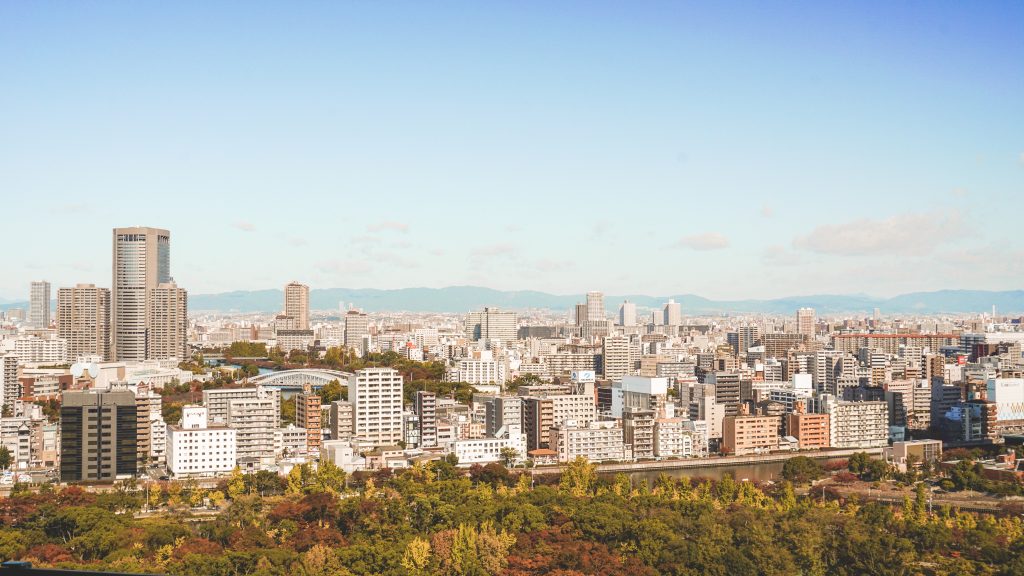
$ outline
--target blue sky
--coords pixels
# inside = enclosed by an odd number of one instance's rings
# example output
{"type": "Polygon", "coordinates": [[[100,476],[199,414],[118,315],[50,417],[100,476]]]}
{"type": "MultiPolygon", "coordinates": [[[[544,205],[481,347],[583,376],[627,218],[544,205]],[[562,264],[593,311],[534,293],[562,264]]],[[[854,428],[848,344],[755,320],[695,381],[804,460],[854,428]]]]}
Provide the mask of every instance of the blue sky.
{"type": "Polygon", "coordinates": [[[598,289],[611,293],[694,293],[717,299],[822,293],[866,293],[879,296],[939,288],[1020,289],[1024,282],[1024,4],[1017,2],[784,3],[420,2],[0,2],[0,193],[4,209],[0,298],[27,298],[30,279],[110,285],[110,228],[147,224],[172,230],[172,272],[193,293],[278,287],[295,278],[317,287],[387,288],[468,284],[567,293],[598,289]]]}

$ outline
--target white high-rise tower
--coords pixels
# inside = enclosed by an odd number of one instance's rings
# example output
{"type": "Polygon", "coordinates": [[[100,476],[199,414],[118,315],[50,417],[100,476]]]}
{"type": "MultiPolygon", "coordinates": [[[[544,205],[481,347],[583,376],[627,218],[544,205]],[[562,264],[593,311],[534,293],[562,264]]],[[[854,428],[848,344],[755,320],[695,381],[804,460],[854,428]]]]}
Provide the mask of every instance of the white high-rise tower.
{"type": "Polygon", "coordinates": [[[171,282],[170,267],[170,234],[167,230],[145,227],[113,229],[113,253],[111,307],[112,356],[119,361],[141,361],[146,359],[149,341],[151,292],[160,285],[171,282]]]}

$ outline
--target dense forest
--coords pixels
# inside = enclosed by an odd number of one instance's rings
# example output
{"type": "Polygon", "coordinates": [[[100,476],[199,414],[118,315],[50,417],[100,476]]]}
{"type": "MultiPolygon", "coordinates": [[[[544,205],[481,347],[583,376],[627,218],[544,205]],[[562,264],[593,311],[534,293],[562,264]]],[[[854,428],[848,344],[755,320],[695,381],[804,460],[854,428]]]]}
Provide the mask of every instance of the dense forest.
{"type": "Polygon", "coordinates": [[[580,460],[547,484],[494,464],[465,471],[444,460],[397,472],[351,477],[329,464],[318,469],[297,467],[284,479],[269,473],[244,476],[237,473],[210,491],[193,482],[143,486],[125,480],[108,493],[96,494],[74,487],[32,493],[19,486],[0,503],[0,558],[30,560],[36,566],[200,576],[341,575],[657,575],[1017,575],[1024,574],[1024,524],[1020,517],[995,517],[941,508],[929,511],[923,486],[900,506],[797,496],[790,482],[762,485],[731,480],[690,482],[662,475],[652,485],[631,483],[628,477],[598,478],[594,467],[580,460]]]}

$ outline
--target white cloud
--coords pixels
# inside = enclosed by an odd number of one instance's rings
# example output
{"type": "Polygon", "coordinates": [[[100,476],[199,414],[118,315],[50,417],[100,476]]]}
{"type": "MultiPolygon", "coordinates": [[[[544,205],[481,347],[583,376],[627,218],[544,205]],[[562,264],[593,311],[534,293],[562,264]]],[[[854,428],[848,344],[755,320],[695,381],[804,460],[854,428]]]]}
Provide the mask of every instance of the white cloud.
{"type": "Polygon", "coordinates": [[[246,232],[250,232],[255,231],[256,227],[253,223],[246,221],[240,221],[233,224],[233,227],[239,230],[246,232]]]}
{"type": "Polygon", "coordinates": [[[384,230],[406,233],[410,228],[409,224],[395,221],[385,221],[374,224],[368,225],[367,230],[371,232],[386,231],[384,230]]]}
{"type": "Polygon", "coordinates": [[[868,255],[926,255],[939,245],[969,237],[971,232],[959,212],[947,210],[937,210],[932,212],[902,214],[881,220],[861,219],[846,223],[820,225],[805,236],[798,237],[792,242],[795,248],[818,253],[849,256],[868,255]]]}
{"type": "Polygon", "coordinates": [[[675,245],[677,247],[682,247],[700,251],[707,251],[724,249],[730,247],[730,242],[728,238],[722,234],[715,232],[710,232],[702,234],[687,236],[680,239],[675,245]]]}
{"type": "Polygon", "coordinates": [[[760,212],[762,216],[766,218],[770,218],[774,216],[775,210],[773,206],[768,204],[764,204],[761,208],[760,212]]]}

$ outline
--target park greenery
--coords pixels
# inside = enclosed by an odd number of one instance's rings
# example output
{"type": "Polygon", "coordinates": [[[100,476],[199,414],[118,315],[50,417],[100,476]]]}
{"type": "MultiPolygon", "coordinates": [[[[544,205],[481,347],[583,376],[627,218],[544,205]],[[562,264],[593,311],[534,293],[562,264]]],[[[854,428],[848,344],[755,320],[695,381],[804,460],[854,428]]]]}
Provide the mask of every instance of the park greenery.
{"type": "MultiPolygon", "coordinates": [[[[408,470],[349,475],[329,464],[299,466],[283,477],[266,471],[246,476],[237,471],[213,488],[201,488],[195,481],[151,483],[119,482],[109,492],[93,493],[74,486],[33,493],[20,486],[0,502],[0,560],[23,559],[44,567],[204,576],[455,575],[459,576],[706,575],[955,575],[1004,576],[1024,574],[1024,523],[1019,516],[999,516],[962,512],[947,507],[929,508],[923,483],[899,506],[832,497],[800,497],[790,481],[764,485],[724,477],[721,481],[675,479],[663,473],[652,483],[631,481],[626,475],[599,476],[595,467],[581,460],[569,464],[560,476],[529,477],[495,463],[461,470],[450,459],[420,464],[408,470]]],[[[800,459],[788,468],[797,480],[805,481],[820,472],[800,459]]]]}

